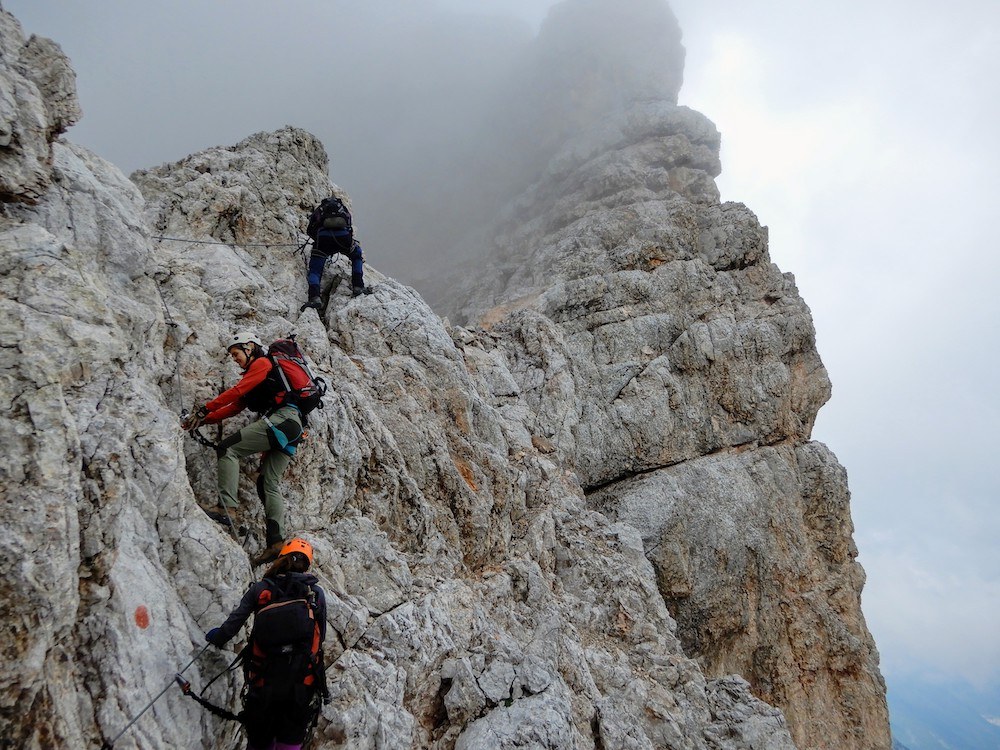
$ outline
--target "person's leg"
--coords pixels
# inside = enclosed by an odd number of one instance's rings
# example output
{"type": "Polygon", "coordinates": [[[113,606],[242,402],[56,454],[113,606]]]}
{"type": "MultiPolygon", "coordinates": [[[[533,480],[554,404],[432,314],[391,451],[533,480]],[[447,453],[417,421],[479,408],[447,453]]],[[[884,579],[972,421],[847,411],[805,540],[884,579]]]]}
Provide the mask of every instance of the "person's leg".
{"type": "Polygon", "coordinates": [[[292,458],[280,450],[270,450],[264,457],[261,464],[261,485],[267,529],[267,545],[271,546],[284,540],[284,504],[278,488],[278,483],[292,458]]]}
{"type": "Polygon", "coordinates": [[[329,255],[318,250],[314,249],[310,256],[307,276],[309,304],[319,304],[321,300],[320,295],[321,283],[323,271],[329,255]]]}
{"type": "Polygon", "coordinates": [[[229,507],[236,507],[238,503],[239,460],[253,454],[270,450],[267,423],[259,419],[222,441],[217,449],[218,463],[218,483],[220,504],[229,507]]]}
{"type": "MultiPolygon", "coordinates": [[[[279,482],[291,460],[291,456],[279,447],[276,437],[271,433],[268,450],[262,462],[259,484],[259,493],[262,497],[267,525],[268,547],[284,539],[284,503],[278,488],[279,482]]],[[[269,431],[278,430],[283,434],[288,444],[293,445],[299,441],[303,432],[300,415],[295,407],[283,407],[269,417],[273,429],[268,425],[269,431]]]]}
{"type": "Polygon", "coordinates": [[[275,750],[275,730],[277,725],[274,719],[273,712],[268,710],[251,692],[244,703],[244,724],[247,736],[247,750],[275,750]]]}
{"type": "Polygon", "coordinates": [[[305,742],[309,727],[318,708],[313,702],[313,693],[305,690],[298,690],[296,696],[299,700],[290,700],[283,705],[280,716],[276,716],[275,731],[276,744],[274,750],[299,750],[305,742]]]}
{"type": "Polygon", "coordinates": [[[352,246],[349,252],[346,253],[351,261],[352,269],[352,292],[353,296],[357,296],[362,293],[369,294],[372,290],[364,284],[364,262],[363,251],[359,243],[355,241],[352,246]]]}

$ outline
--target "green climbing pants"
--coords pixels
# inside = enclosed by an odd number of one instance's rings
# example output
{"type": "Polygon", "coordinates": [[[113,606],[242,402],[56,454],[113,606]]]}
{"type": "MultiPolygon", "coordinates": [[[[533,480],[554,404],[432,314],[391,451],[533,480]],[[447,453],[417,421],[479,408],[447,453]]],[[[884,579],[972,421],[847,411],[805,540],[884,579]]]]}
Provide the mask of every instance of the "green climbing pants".
{"type": "Polygon", "coordinates": [[[218,447],[218,483],[220,504],[230,507],[236,507],[238,503],[239,461],[256,453],[264,453],[258,486],[267,522],[268,544],[284,539],[284,502],[278,490],[278,482],[291,461],[290,453],[301,438],[303,431],[300,412],[295,406],[284,406],[267,417],[257,420],[225,439],[218,447]],[[286,442],[290,447],[290,451],[279,446],[286,442]],[[282,433],[284,440],[280,440],[275,431],[282,433]]]}

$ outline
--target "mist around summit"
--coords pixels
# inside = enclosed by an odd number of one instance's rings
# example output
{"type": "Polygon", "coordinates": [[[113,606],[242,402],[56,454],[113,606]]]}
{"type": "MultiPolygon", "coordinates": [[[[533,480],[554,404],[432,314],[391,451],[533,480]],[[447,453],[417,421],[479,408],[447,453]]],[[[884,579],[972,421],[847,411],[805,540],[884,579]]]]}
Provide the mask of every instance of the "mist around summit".
{"type": "Polygon", "coordinates": [[[435,276],[479,251],[476,244],[514,194],[537,179],[543,166],[570,136],[598,127],[635,100],[676,99],[684,67],[679,28],[667,5],[659,0],[635,0],[625,8],[589,0],[555,5],[537,33],[525,24],[475,13],[407,6],[386,28],[383,17],[366,19],[377,26],[358,29],[358,37],[346,43],[367,46],[375,34],[387,55],[376,60],[355,57],[345,50],[342,70],[345,101],[362,105],[341,111],[338,104],[320,97],[308,103],[306,120],[319,122],[318,135],[330,146],[332,178],[351,192],[358,216],[359,231],[385,267],[406,281],[434,282],[435,276]],[[362,153],[339,152],[339,143],[365,143],[362,153]]]}
{"type": "Polygon", "coordinates": [[[87,115],[74,129],[73,136],[109,158],[127,173],[263,130],[294,123],[317,135],[329,149],[331,179],[351,194],[359,234],[371,262],[405,281],[435,276],[469,251],[463,244],[487,225],[515,190],[530,182],[567,135],[605,122],[615,107],[638,98],[656,98],[679,89],[683,66],[676,43],[681,33],[667,5],[659,0],[632,0],[627,9],[589,0],[557,4],[538,30],[495,4],[491,10],[473,4],[383,1],[354,6],[293,0],[276,13],[273,3],[250,0],[235,14],[223,6],[190,1],[144,8],[120,0],[104,6],[106,27],[84,6],[60,7],[54,22],[73,27],[78,46],[66,48],[79,72],[81,103],[87,115]],[[85,73],[89,67],[117,69],[113,83],[85,73]],[[174,121],[168,131],[160,126],[166,117],[174,121]],[[135,93],[122,99],[122,88],[135,93]]]}

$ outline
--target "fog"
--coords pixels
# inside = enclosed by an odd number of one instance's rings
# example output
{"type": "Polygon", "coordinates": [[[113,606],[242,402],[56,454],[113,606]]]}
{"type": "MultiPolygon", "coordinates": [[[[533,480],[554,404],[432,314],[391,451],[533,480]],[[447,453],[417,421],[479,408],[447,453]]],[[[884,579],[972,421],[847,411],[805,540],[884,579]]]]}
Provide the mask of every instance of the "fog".
{"type": "Polygon", "coordinates": [[[370,264],[405,282],[447,266],[467,235],[483,226],[512,192],[523,188],[565,136],[605,117],[612,108],[638,97],[676,98],[682,68],[677,23],[661,0],[582,0],[561,4],[544,24],[539,15],[516,16],[517,4],[380,0],[368,3],[244,0],[237,6],[188,0],[157,5],[116,0],[94,4],[7,1],[29,32],[37,30],[61,43],[75,66],[84,117],[69,137],[113,161],[126,172],[180,158],[206,147],[234,143],[252,132],[293,124],[317,135],[329,151],[331,179],[351,194],[356,227],[370,264]]]}

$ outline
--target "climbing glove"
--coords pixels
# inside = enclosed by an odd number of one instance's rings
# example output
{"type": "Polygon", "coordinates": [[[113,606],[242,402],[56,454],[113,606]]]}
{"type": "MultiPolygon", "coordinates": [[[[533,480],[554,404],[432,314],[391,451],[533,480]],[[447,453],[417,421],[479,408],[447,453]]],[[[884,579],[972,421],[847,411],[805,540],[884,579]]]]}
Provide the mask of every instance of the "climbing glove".
{"type": "Polygon", "coordinates": [[[214,646],[221,647],[225,644],[226,640],[220,628],[216,627],[208,631],[206,635],[206,641],[214,646]]]}
{"type": "Polygon", "coordinates": [[[206,408],[203,406],[197,409],[194,413],[186,416],[181,423],[182,429],[189,431],[196,429],[203,424],[208,412],[206,408]]]}

